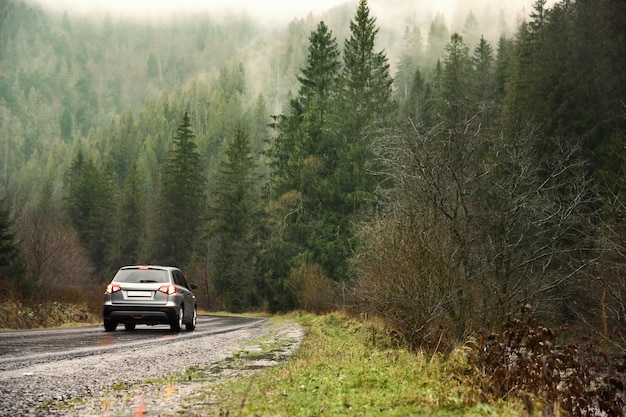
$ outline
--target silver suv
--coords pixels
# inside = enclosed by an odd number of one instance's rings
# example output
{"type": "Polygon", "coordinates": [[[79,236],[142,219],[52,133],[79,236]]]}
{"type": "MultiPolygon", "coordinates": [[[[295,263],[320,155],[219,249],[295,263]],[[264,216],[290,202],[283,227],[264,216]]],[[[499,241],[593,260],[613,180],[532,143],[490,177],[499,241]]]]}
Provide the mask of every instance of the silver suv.
{"type": "Polygon", "coordinates": [[[197,311],[196,298],[191,290],[196,289],[198,285],[188,284],[181,270],[174,267],[152,266],[125,266],[118,270],[111,283],[107,285],[104,296],[103,311],[104,328],[108,332],[115,331],[119,322],[124,324],[126,330],[134,330],[137,324],[169,324],[172,331],[176,332],[180,331],[184,323],[187,331],[192,331],[196,328],[197,311]]]}

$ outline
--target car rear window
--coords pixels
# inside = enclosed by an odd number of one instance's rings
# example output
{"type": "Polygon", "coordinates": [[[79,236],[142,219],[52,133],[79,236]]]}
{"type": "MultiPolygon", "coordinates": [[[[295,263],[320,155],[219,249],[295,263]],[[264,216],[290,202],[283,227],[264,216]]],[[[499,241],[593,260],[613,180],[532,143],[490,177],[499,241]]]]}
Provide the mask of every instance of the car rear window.
{"type": "Polygon", "coordinates": [[[138,283],[162,283],[169,282],[167,271],[160,269],[123,269],[118,271],[113,281],[117,282],[138,283]]]}

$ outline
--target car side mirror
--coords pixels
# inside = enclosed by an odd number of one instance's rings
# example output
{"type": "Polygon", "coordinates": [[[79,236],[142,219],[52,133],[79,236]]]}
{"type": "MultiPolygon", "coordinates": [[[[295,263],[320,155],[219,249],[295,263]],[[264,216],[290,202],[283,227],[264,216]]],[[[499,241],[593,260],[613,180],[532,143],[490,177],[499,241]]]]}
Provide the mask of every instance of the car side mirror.
{"type": "Polygon", "coordinates": [[[198,288],[198,285],[195,283],[191,283],[190,285],[190,289],[194,290],[198,288]]]}

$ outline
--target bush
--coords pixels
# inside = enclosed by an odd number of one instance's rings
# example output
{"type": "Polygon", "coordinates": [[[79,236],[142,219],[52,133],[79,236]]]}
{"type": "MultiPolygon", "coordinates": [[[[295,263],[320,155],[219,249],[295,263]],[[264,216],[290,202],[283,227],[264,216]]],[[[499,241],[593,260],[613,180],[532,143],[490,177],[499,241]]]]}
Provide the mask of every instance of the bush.
{"type": "Polygon", "coordinates": [[[544,415],[556,415],[562,410],[573,416],[588,416],[593,415],[622,416],[623,409],[626,404],[624,396],[625,370],[623,363],[613,369],[607,366],[608,358],[597,351],[596,344],[589,341],[583,346],[572,344],[557,344],[558,332],[553,329],[543,326],[533,320],[528,306],[521,305],[519,317],[514,317],[511,313],[507,318],[502,331],[483,337],[476,347],[473,359],[475,366],[484,369],[486,384],[483,391],[495,398],[507,400],[516,397],[522,398],[529,413],[533,412],[535,400],[541,400],[544,415]]]}
{"type": "Polygon", "coordinates": [[[478,306],[474,292],[455,254],[456,250],[449,233],[440,227],[426,227],[427,222],[421,217],[404,216],[389,217],[379,224],[381,232],[370,231],[369,235],[378,237],[367,249],[362,257],[360,274],[354,290],[359,310],[382,318],[388,327],[400,337],[411,350],[425,348],[431,351],[439,350],[448,351],[457,345],[457,341],[466,338],[473,327],[472,321],[476,318],[475,312],[478,306]]]}
{"type": "Polygon", "coordinates": [[[95,323],[100,320],[100,316],[96,313],[87,304],[64,303],[55,301],[49,301],[37,303],[32,302],[27,304],[13,300],[7,300],[0,304],[0,328],[5,329],[28,329],[37,328],[56,327],[71,323],[95,323]]]}
{"type": "Polygon", "coordinates": [[[335,305],[335,296],[334,283],[324,272],[323,268],[319,265],[315,264],[302,263],[292,269],[286,283],[288,288],[296,297],[300,308],[310,312],[321,313],[329,311],[333,309],[335,305]]]}

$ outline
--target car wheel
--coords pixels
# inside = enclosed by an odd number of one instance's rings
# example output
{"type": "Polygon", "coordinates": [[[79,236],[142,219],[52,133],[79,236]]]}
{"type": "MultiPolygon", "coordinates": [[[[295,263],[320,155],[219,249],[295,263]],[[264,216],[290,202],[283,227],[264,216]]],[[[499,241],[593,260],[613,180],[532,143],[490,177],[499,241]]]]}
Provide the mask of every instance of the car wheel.
{"type": "Polygon", "coordinates": [[[191,331],[195,330],[196,326],[197,318],[197,310],[195,307],[193,310],[192,318],[190,322],[186,323],[186,329],[187,331],[191,331]]]}
{"type": "Polygon", "coordinates": [[[184,311],[182,304],[180,308],[177,315],[170,325],[171,331],[175,332],[179,332],[181,329],[183,324],[184,312],[184,311]]]}
{"type": "Polygon", "coordinates": [[[112,332],[116,330],[117,326],[117,322],[116,322],[112,320],[104,320],[104,325],[105,331],[110,332],[112,332]]]}
{"type": "Polygon", "coordinates": [[[125,323],[125,325],[124,325],[126,330],[131,331],[135,329],[136,328],[136,324],[134,323],[125,323]]]}

